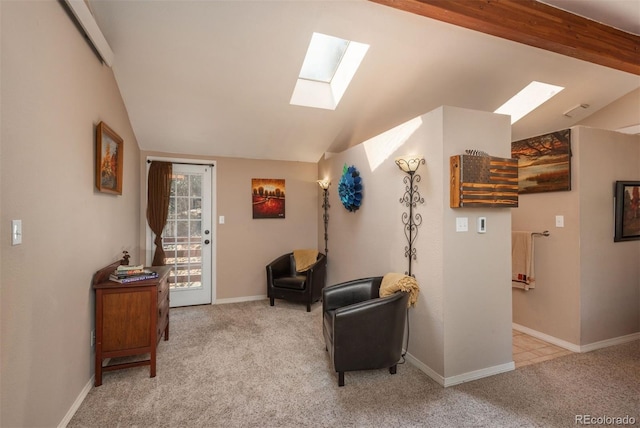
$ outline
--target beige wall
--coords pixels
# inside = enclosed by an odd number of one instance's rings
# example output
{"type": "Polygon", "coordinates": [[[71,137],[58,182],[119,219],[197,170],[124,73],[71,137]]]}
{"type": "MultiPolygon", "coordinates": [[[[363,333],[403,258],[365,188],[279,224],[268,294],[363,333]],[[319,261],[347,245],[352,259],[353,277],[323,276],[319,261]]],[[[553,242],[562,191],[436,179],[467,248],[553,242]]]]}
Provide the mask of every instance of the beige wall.
{"type": "MultiPolygon", "coordinates": [[[[404,256],[405,239],[401,217],[406,208],[398,202],[405,191],[404,175],[393,162],[395,157],[406,154],[423,154],[427,163],[418,170],[420,177],[419,192],[426,201],[415,209],[424,219],[415,243],[418,255],[411,268],[421,287],[418,305],[410,311],[411,333],[408,352],[442,381],[511,362],[510,247],[510,213],[508,209],[449,209],[449,157],[470,148],[485,150],[497,156],[508,157],[510,153],[510,129],[508,117],[451,107],[443,107],[421,116],[401,126],[341,153],[328,156],[319,163],[319,178],[331,178],[330,201],[328,284],[357,278],[407,270],[407,260],[404,256]],[[337,186],[344,164],[356,166],[363,177],[364,195],[362,208],[354,213],[343,209],[337,194],[337,186]],[[455,233],[455,219],[458,215],[469,217],[470,232],[455,233]],[[487,216],[489,231],[485,236],[477,234],[474,227],[477,216],[487,216]]],[[[321,223],[318,229],[319,240],[324,231],[321,223]]]]}
{"type": "Polygon", "coordinates": [[[222,299],[236,298],[246,296],[266,296],[266,264],[281,255],[298,248],[320,248],[316,233],[318,221],[317,209],[319,197],[319,187],[316,182],[317,165],[313,163],[221,158],[217,161],[218,172],[217,187],[218,215],[225,215],[225,224],[217,226],[218,233],[217,246],[217,298],[222,299]],[[280,178],[285,180],[286,190],[286,219],[253,219],[251,208],[251,178],[280,178]]]}
{"type": "Polygon", "coordinates": [[[623,134],[590,128],[579,127],[574,129],[579,150],[580,244],[580,303],[580,344],[585,345],[640,332],[640,241],[614,242],[613,190],[615,180],[640,180],[640,136],[623,134]]]}
{"type": "Polygon", "coordinates": [[[446,108],[443,125],[442,190],[444,213],[443,243],[444,247],[445,357],[445,374],[447,378],[462,374],[512,363],[511,300],[511,208],[449,208],[449,158],[471,148],[481,150],[498,157],[510,158],[511,125],[508,116],[456,108],[446,108]],[[468,217],[469,231],[464,233],[455,231],[456,217],[468,217]],[[477,234],[477,217],[487,217],[487,233],[477,234]]]}
{"type": "Polygon", "coordinates": [[[613,243],[613,188],[615,180],[640,180],[640,137],[583,127],[574,127],[572,131],[572,191],[521,195],[519,208],[513,210],[513,230],[551,231],[549,238],[535,238],[536,288],[529,291],[513,289],[513,321],[520,325],[575,345],[581,346],[640,332],[640,241],[613,243]],[[565,228],[555,228],[555,215],[564,215],[565,228]]]}
{"type": "Polygon", "coordinates": [[[580,217],[578,188],[579,154],[580,147],[572,143],[571,191],[519,195],[519,207],[512,210],[512,230],[539,232],[546,230],[550,231],[550,237],[534,237],[536,287],[530,291],[514,288],[512,294],[514,323],[574,344],[579,344],[580,278],[580,217]],[[564,216],[564,228],[555,228],[555,215],[564,216]]]}
{"type": "MultiPolygon", "coordinates": [[[[215,190],[216,210],[212,215],[214,222],[212,229],[216,244],[216,300],[266,297],[266,264],[281,255],[298,248],[316,248],[323,251],[323,245],[317,245],[319,187],[316,182],[317,168],[316,163],[259,160],[217,157],[206,157],[215,161],[216,186],[215,190]],[[253,219],[251,204],[251,178],[279,178],[285,180],[286,192],[285,219],[253,219]],[[225,224],[216,224],[219,216],[225,216],[225,224]]],[[[155,152],[142,152],[140,159],[142,194],[146,194],[145,173],[147,156],[188,159],[195,157],[155,152]]],[[[146,228],[144,214],[146,210],[146,200],[141,200],[141,230],[143,235],[146,228]]],[[[145,251],[146,241],[141,236],[141,249],[145,251]]]]}
{"type": "Polygon", "coordinates": [[[57,426],[91,379],[93,355],[90,345],[94,302],[91,282],[94,271],[121,257],[122,250],[138,253],[139,181],[139,150],[111,70],[101,64],[58,2],[1,1],[2,71],[1,79],[2,137],[0,246],[2,265],[0,276],[1,336],[1,414],[0,425],[8,427],[27,426],[57,426]],[[122,197],[98,193],[94,186],[95,127],[102,119],[124,139],[124,184],[122,197]],[[10,222],[13,218],[23,221],[23,244],[10,246],[10,222]]]}

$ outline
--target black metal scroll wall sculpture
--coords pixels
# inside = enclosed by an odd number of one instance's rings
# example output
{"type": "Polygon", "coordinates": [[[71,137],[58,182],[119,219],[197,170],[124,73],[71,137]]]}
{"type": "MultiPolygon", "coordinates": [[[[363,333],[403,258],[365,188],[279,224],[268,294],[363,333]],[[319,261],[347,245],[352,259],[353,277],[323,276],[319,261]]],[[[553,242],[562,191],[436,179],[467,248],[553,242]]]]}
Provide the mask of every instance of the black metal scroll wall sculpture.
{"type": "Polygon", "coordinates": [[[408,270],[405,274],[412,276],[412,261],[417,259],[414,243],[418,233],[418,229],[422,222],[422,216],[418,213],[413,213],[418,203],[423,204],[425,199],[421,197],[418,188],[418,184],[422,179],[416,172],[420,164],[424,164],[425,160],[421,157],[410,157],[408,158],[399,158],[395,160],[396,163],[401,170],[407,174],[403,179],[405,186],[405,193],[399,201],[408,208],[408,212],[402,213],[402,222],[404,226],[404,233],[408,243],[405,247],[405,255],[408,259],[408,270]]]}

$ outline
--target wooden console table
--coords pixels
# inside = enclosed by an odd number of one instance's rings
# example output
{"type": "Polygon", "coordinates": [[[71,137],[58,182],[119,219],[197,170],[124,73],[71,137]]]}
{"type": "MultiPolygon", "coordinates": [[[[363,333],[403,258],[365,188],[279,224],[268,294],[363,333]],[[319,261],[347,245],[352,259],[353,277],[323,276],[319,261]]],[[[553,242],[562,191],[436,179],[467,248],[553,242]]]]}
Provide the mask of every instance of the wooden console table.
{"type": "Polygon", "coordinates": [[[123,284],[109,280],[109,276],[121,262],[116,262],[96,272],[92,285],[96,294],[95,314],[96,340],[95,369],[95,387],[102,385],[102,372],[144,365],[150,365],[150,377],[156,377],[156,351],[158,343],[164,334],[164,340],[169,340],[169,289],[167,280],[170,269],[167,265],[148,268],[158,273],[158,278],[123,284]],[[149,359],[139,361],[103,366],[103,359],[138,355],[149,354],[149,359]]]}

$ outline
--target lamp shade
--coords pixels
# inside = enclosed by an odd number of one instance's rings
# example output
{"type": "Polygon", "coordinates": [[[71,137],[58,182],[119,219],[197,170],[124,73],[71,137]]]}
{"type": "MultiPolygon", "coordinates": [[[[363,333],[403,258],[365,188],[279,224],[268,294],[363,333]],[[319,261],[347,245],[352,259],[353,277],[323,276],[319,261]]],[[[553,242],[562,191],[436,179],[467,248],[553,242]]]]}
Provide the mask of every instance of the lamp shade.
{"type": "Polygon", "coordinates": [[[415,172],[418,168],[420,164],[425,162],[423,157],[420,155],[414,155],[412,156],[404,156],[396,158],[395,162],[401,170],[407,173],[411,173],[415,172]]]}
{"type": "Polygon", "coordinates": [[[328,180],[318,180],[317,182],[322,189],[324,190],[328,189],[329,185],[330,185],[330,181],[328,180]]]}

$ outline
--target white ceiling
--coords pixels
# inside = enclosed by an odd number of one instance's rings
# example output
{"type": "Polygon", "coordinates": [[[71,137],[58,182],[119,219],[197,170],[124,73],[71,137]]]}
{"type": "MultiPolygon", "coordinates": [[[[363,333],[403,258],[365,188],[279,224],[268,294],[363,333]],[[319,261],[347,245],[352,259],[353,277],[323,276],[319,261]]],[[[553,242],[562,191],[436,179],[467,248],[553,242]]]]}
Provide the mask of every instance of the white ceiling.
{"type": "MultiPolygon", "coordinates": [[[[442,105],[493,111],[532,80],[564,86],[564,91],[513,126],[513,140],[569,127],[640,86],[640,76],[626,73],[468,30],[363,0],[182,1],[90,1],[98,23],[115,54],[114,72],[141,149],[185,154],[317,162],[325,152],[339,152],[442,105]],[[335,111],[289,105],[289,101],[311,36],[314,31],[369,44],[370,48],[352,82],[335,111]],[[592,106],[569,119],[562,113],[579,104],[592,106]]],[[[581,14],[592,18],[622,28],[631,10],[640,9],[640,0],[548,0],[562,8],[581,7],[581,14]],[[625,9],[618,18],[608,18],[610,13],[625,9]],[[582,7],[589,2],[591,9],[582,7]]],[[[631,18],[637,31],[640,19],[631,18]]]]}
{"type": "Polygon", "coordinates": [[[636,0],[543,0],[541,1],[553,6],[607,25],[633,34],[640,35],[640,1],[636,0]]]}

